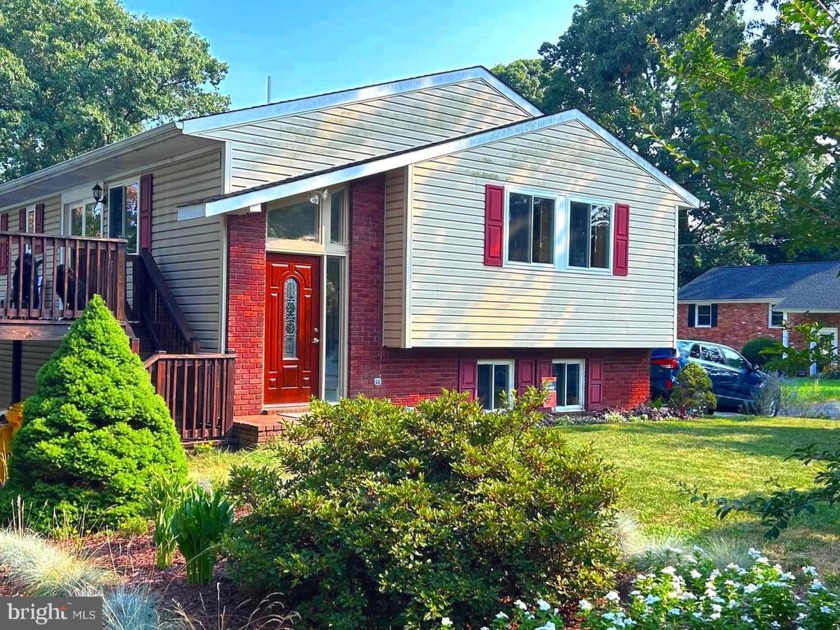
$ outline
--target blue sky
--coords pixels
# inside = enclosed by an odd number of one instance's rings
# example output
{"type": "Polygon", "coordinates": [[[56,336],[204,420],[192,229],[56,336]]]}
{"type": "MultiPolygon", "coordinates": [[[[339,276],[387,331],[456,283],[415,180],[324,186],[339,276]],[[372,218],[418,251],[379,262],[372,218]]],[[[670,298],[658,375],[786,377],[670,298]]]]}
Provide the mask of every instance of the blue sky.
{"type": "Polygon", "coordinates": [[[569,24],[575,2],[571,0],[388,0],[296,0],[233,0],[126,0],[125,4],[130,11],[166,18],[181,17],[191,20],[195,30],[210,41],[212,53],[230,65],[229,75],[220,88],[232,98],[232,107],[243,107],[266,102],[266,76],[272,75],[272,101],[280,100],[473,65],[492,65],[525,57],[536,57],[540,43],[555,40],[569,24]]]}

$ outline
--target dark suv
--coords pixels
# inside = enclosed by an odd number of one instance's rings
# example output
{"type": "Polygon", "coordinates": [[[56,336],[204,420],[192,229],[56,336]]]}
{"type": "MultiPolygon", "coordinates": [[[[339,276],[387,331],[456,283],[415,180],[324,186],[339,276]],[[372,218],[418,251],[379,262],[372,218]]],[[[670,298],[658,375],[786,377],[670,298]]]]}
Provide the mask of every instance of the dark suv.
{"type": "MultiPolygon", "coordinates": [[[[698,364],[708,373],[712,382],[713,390],[718,400],[718,409],[729,409],[740,410],[755,398],[755,393],[768,382],[769,376],[751,365],[740,353],[727,346],[710,342],[690,340],[677,340],[677,350],[666,348],[657,348],[652,351],[650,369],[652,397],[667,399],[670,395],[678,372],[689,362],[698,364]]],[[[778,400],[771,410],[775,416],[778,406],[778,400]]]]}

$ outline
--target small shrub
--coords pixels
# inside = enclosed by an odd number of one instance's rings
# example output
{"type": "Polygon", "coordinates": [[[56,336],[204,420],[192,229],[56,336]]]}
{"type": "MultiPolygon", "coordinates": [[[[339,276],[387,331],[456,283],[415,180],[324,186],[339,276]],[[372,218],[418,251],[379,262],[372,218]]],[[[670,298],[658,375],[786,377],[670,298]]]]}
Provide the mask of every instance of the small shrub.
{"type": "Polygon", "coordinates": [[[177,546],[172,524],[174,514],[181,502],[188,486],[182,479],[156,475],[152,480],[147,492],[146,505],[146,512],[154,524],[153,539],[156,549],[155,567],[159,569],[165,569],[172,565],[177,546]]]}
{"type": "Polygon", "coordinates": [[[105,588],[115,583],[118,577],[112,572],[99,567],[76,554],[64,550],[33,534],[6,531],[0,531],[0,563],[5,569],[4,581],[17,590],[20,594],[38,597],[69,597],[101,594],[105,588]]]}
{"type": "Polygon", "coordinates": [[[767,355],[762,353],[762,351],[770,348],[774,348],[776,344],[775,340],[764,337],[757,337],[745,343],[741,350],[741,355],[754,366],[758,368],[762,367],[769,359],[767,355]]]}
{"type": "Polygon", "coordinates": [[[717,405],[717,400],[712,390],[712,384],[709,376],[703,368],[694,363],[689,363],[678,373],[671,397],[671,404],[676,407],[700,413],[714,411],[717,405]]]}
{"type": "Polygon", "coordinates": [[[779,565],[772,566],[759,552],[750,549],[752,565],[748,570],[734,563],[720,569],[698,548],[689,553],[673,548],[671,556],[632,580],[629,595],[624,601],[615,590],[598,600],[579,602],[582,630],[605,630],[623,628],[678,630],[707,628],[724,630],[733,629],[771,630],[781,628],[834,629],[840,627],[840,597],[825,588],[813,567],[803,567],[799,576],[784,571],[779,565]]]}
{"type": "Polygon", "coordinates": [[[83,515],[88,528],[117,527],[123,520],[141,514],[144,491],[155,473],[181,478],[186,477],[186,459],[175,427],[165,403],[155,392],[139,357],[131,352],[127,336],[99,296],[95,296],[79,319],[75,321],[52,358],[38,371],[36,392],[25,401],[24,422],[13,438],[8,483],[0,491],[0,508],[8,515],[17,498],[21,496],[29,507],[31,526],[46,530],[56,518],[78,523],[83,515]]]}
{"type": "Polygon", "coordinates": [[[779,412],[782,399],[782,378],[776,374],[772,374],[767,376],[762,385],[754,390],[750,402],[745,405],[743,411],[749,414],[764,416],[774,416],[779,412]]]}
{"type": "Polygon", "coordinates": [[[117,531],[119,535],[127,537],[134,537],[146,534],[148,530],[149,522],[145,517],[139,516],[126,518],[120,525],[117,531]]]}
{"type": "Polygon", "coordinates": [[[172,530],[178,549],[186,560],[185,570],[187,584],[206,585],[211,583],[220,540],[233,521],[233,507],[222,492],[193,487],[179,506],[175,510],[172,519],[172,530]]]}
{"type": "Polygon", "coordinates": [[[162,611],[159,599],[148,590],[139,590],[124,588],[117,588],[107,593],[103,599],[103,624],[105,630],[183,630],[184,626],[172,615],[162,611]]]}
{"type": "Polygon", "coordinates": [[[588,447],[572,452],[559,432],[540,429],[542,395],[532,388],[509,407],[488,414],[462,394],[448,392],[411,410],[377,399],[342,400],[337,406],[313,401],[311,412],[290,429],[285,442],[275,448],[290,478],[278,481],[276,472],[234,471],[230,484],[253,511],[236,522],[225,539],[229,576],[254,592],[282,592],[288,604],[313,626],[351,628],[426,627],[445,618],[456,627],[496,614],[499,601],[540,598],[569,602],[611,580],[615,557],[615,536],[610,526],[617,493],[616,472],[588,447]]]}

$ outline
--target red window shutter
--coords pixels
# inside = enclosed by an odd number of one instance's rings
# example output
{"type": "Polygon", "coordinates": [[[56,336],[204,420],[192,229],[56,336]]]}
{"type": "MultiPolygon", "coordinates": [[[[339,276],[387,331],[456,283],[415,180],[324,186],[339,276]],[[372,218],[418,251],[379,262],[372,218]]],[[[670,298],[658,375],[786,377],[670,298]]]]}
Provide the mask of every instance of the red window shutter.
{"type": "Polygon", "coordinates": [[[501,267],[503,263],[502,257],[504,230],[504,197],[505,191],[504,187],[487,184],[485,188],[485,240],[484,265],[501,267]]]}
{"type": "Polygon", "coordinates": [[[19,210],[19,232],[25,233],[27,228],[26,221],[26,209],[24,208],[19,210]]]}
{"type": "MultiPolygon", "coordinates": [[[[0,237],[0,275],[8,274],[9,268],[9,253],[8,246],[9,248],[8,238],[10,237],[0,237]]],[[[9,218],[8,213],[0,214],[0,232],[7,232],[8,228],[9,218]]]]}
{"type": "Polygon", "coordinates": [[[520,395],[529,387],[536,386],[535,369],[535,360],[517,360],[517,391],[520,395]]]}
{"type": "Polygon", "coordinates": [[[138,235],[140,249],[146,249],[151,250],[152,242],[152,221],[151,217],[152,209],[153,183],[153,177],[151,173],[140,177],[140,197],[139,220],[138,224],[139,236],[138,235]]]}
{"type": "Polygon", "coordinates": [[[603,385],[602,381],[603,377],[603,360],[599,358],[592,358],[587,361],[587,381],[586,385],[587,397],[587,409],[591,410],[602,407],[602,401],[603,385]]]}
{"type": "Polygon", "coordinates": [[[459,365],[459,391],[470,393],[470,400],[475,400],[477,397],[477,361],[461,361],[459,365]]]}
{"type": "Polygon", "coordinates": [[[626,204],[615,204],[614,221],[614,238],[613,271],[613,275],[628,276],[629,248],[629,215],[630,207],[626,204]]]}
{"type": "MultiPolygon", "coordinates": [[[[35,232],[38,234],[44,234],[45,203],[38,203],[35,208],[35,232]]],[[[41,254],[43,251],[43,241],[39,240],[36,240],[33,245],[35,254],[41,254]]]]}

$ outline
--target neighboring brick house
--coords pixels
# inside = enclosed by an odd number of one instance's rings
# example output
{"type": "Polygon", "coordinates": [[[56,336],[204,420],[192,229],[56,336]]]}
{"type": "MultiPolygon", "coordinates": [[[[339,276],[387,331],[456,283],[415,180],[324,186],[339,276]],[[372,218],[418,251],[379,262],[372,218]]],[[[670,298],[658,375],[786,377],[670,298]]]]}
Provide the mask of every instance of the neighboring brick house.
{"type": "Polygon", "coordinates": [[[711,269],[680,289],[678,312],[678,336],[682,339],[691,339],[721,343],[740,350],[746,342],[757,337],[772,338],[794,346],[798,342],[785,328],[784,322],[793,325],[803,322],[819,322],[823,328],[823,333],[834,338],[836,348],[840,323],[840,261],[823,262],[795,263],[739,267],[722,267],[711,269]]]}
{"type": "MultiPolygon", "coordinates": [[[[77,192],[98,178],[114,196],[94,232],[118,237],[107,221],[119,209],[126,182],[143,172],[149,187],[140,191],[140,205],[148,210],[134,236],[155,260],[203,348],[235,351],[234,414],[251,415],[320,398],[331,401],[361,393],[413,404],[446,388],[468,391],[489,408],[497,407],[502,392],[542,383],[542,377],[556,377],[558,411],[632,405],[648,398],[649,349],[676,344],[676,238],[679,212],[699,201],[578,110],[545,115],[483,68],[469,68],[172,123],[0,187],[0,214],[46,200],[46,226],[72,228],[77,192]]],[[[24,368],[41,357],[22,351],[24,368]]],[[[5,349],[0,325],[0,362],[5,349]]]]}

